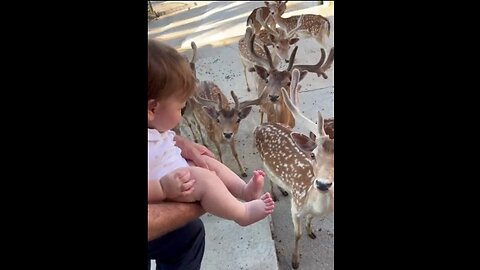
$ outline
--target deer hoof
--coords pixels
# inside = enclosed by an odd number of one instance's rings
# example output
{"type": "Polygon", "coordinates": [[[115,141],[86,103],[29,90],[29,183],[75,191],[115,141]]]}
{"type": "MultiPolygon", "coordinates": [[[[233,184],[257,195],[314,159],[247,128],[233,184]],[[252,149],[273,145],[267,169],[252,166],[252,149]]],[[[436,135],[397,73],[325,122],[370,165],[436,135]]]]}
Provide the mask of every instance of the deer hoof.
{"type": "Polygon", "coordinates": [[[242,173],[242,177],[247,177],[247,175],[244,171],[244,173],[242,173]]]}
{"type": "Polygon", "coordinates": [[[251,91],[249,87],[247,87],[247,91],[250,92],[251,91]]]}
{"type": "Polygon", "coordinates": [[[292,261],[292,268],[297,269],[299,266],[299,262],[292,261]]]}
{"type": "Polygon", "coordinates": [[[312,232],[308,234],[309,237],[313,239],[316,239],[316,235],[312,232]]]}

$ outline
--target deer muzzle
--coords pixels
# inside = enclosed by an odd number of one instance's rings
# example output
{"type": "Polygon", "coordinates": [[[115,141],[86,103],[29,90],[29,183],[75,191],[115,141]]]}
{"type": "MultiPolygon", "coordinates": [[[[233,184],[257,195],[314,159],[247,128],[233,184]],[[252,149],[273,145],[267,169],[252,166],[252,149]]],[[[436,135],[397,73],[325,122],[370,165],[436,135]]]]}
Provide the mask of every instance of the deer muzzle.
{"type": "Polygon", "coordinates": [[[225,138],[225,139],[230,140],[232,138],[233,134],[234,133],[223,133],[223,134],[225,138]]]}
{"type": "Polygon", "coordinates": [[[279,96],[275,95],[268,95],[269,98],[271,102],[275,102],[278,101],[279,96]]]}
{"type": "Polygon", "coordinates": [[[324,192],[329,190],[329,189],[332,185],[332,183],[325,179],[317,179],[316,181],[315,179],[315,184],[316,188],[320,190],[320,191],[324,191],[324,192]]]}

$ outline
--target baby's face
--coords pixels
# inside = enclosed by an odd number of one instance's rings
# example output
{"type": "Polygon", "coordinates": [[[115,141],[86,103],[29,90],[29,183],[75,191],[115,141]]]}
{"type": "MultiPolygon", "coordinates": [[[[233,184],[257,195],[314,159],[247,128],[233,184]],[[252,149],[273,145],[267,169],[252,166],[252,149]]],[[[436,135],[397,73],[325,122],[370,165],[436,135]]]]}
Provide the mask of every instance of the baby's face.
{"type": "Polygon", "coordinates": [[[177,126],[180,122],[182,118],[181,111],[184,106],[185,108],[186,100],[184,99],[180,99],[175,95],[167,99],[157,102],[157,106],[154,113],[154,116],[151,122],[156,129],[162,132],[172,129],[177,126]]]}

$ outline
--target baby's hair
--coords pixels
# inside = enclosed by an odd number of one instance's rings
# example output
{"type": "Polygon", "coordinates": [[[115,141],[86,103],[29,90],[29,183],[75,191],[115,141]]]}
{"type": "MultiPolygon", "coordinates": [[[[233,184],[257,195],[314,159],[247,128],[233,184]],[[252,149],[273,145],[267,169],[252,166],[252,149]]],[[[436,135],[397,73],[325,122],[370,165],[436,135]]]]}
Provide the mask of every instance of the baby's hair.
{"type": "Polygon", "coordinates": [[[188,63],[182,55],[178,53],[175,49],[157,40],[148,39],[148,93],[147,95],[149,100],[153,99],[157,101],[166,99],[174,95],[185,100],[193,94],[195,90],[196,80],[188,63]]]}

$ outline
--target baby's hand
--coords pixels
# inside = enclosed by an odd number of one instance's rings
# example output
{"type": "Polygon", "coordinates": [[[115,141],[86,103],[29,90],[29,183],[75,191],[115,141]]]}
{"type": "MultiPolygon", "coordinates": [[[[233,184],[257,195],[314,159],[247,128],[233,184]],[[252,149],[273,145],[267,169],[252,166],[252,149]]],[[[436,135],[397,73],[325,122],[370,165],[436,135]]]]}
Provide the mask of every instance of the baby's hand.
{"type": "Polygon", "coordinates": [[[180,168],[164,176],[160,181],[163,190],[165,194],[167,199],[174,199],[181,196],[187,198],[193,193],[195,180],[190,178],[190,173],[189,168],[180,168]]]}

